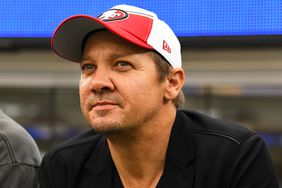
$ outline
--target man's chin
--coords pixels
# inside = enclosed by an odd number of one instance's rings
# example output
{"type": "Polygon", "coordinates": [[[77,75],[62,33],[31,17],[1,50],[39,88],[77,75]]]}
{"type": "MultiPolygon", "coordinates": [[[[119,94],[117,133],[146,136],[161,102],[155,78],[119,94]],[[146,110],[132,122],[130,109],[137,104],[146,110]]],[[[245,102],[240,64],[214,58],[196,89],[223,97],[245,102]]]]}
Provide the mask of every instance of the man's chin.
{"type": "Polygon", "coordinates": [[[111,135],[115,134],[120,133],[122,132],[121,128],[114,126],[105,126],[101,127],[97,126],[91,126],[96,134],[97,133],[98,133],[106,135],[111,135]]]}

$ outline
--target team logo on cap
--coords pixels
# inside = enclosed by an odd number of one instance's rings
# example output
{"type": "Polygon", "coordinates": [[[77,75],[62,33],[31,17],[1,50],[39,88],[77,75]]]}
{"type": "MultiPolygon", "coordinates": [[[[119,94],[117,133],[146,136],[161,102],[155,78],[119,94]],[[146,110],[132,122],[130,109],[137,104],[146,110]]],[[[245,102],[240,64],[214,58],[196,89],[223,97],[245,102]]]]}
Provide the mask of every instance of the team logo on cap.
{"type": "Polygon", "coordinates": [[[169,53],[171,53],[171,49],[167,42],[164,40],[163,41],[163,50],[165,50],[169,53]]]}
{"type": "Polygon", "coordinates": [[[116,9],[112,9],[110,10],[105,12],[101,15],[98,18],[103,21],[105,22],[110,21],[122,20],[127,18],[128,16],[128,14],[124,11],[116,9]]]}

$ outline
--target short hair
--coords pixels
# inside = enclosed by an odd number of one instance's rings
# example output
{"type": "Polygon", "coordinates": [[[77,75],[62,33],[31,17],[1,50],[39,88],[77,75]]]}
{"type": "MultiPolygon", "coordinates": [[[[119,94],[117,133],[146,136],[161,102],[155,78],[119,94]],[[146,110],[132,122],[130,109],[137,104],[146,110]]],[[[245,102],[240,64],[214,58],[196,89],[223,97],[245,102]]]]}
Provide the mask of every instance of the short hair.
{"type": "MultiPolygon", "coordinates": [[[[168,62],[167,60],[166,60],[160,55],[156,51],[152,51],[152,55],[157,71],[160,83],[161,81],[162,83],[166,79],[170,72],[173,68],[168,62]]],[[[185,103],[185,97],[183,92],[182,89],[175,99],[172,101],[176,108],[183,107],[185,103]]]]}

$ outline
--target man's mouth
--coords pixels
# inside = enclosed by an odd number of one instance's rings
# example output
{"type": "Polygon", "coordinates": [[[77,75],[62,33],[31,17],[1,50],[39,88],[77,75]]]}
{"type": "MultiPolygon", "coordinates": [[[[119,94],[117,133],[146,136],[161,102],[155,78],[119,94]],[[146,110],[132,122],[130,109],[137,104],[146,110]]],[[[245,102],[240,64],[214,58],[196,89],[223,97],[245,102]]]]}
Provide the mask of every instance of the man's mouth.
{"type": "Polygon", "coordinates": [[[117,104],[110,101],[100,101],[96,102],[92,105],[90,110],[109,110],[115,107],[117,104]]]}

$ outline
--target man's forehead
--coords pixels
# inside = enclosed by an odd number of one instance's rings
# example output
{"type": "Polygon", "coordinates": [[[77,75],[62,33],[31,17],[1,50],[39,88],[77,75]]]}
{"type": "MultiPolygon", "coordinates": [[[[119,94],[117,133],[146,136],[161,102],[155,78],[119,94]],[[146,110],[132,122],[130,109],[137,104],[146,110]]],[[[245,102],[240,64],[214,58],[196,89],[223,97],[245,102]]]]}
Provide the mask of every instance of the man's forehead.
{"type": "Polygon", "coordinates": [[[148,50],[131,43],[128,41],[106,30],[99,30],[101,31],[94,32],[87,36],[83,45],[84,50],[85,52],[85,48],[93,48],[93,50],[100,47],[104,50],[109,50],[107,49],[113,50],[119,52],[125,52],[130,54],[135,53],[143,53],[151,50],[148,50]]]}
{"type": "Polygon", "coordinates": [[[144,51],[140,52],[132,51],[121,51],[120,49],[118,50],[112,50],[110,47],[109,50],[104,50],[106,49],[100,48],[98,51],[97,48],[94,48],[93,51],[85,51],[85,52],[82,57],[81,62],[94,62],[96,63],[102,59],[100,59],[101,57],[104,61],[108,61],[111,62],[117,60],[121,60],[132,61],[137,58],[140,59],[140,58],[144,58],[144,56],[147,56],[151,58],[152,59],[154,59],[152,55],[154,53],[151,51],[144,51]]]}
{"type": "MultiPolygon", "coordinates": [[[[107,54],[107,59],[116,59],[123,58],[127,56],[126,54],[116,53],[110,53],[112,54],[107,54]]],[[[97,56],[91,56],[91,53],[90,55],[88,54],[84,54],[86,55],[82,56],[82,61],[95,61],[95,60],[97,56]]]]}

